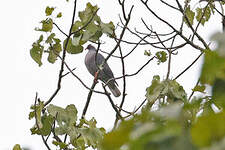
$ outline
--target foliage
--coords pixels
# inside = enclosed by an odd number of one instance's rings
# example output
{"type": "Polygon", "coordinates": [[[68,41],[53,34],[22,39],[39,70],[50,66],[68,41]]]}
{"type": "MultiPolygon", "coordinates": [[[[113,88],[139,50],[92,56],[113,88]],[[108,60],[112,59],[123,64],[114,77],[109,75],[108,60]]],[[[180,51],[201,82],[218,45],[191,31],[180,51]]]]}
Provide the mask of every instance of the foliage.
{"type": "Polygon", "coordinates": [[[68,36],[67,37],[63,42],[63,48],[62,48],[62,44],[60,39],[55,37],[56,35],[53,31],[52,32],[54,24],[54,20],[62,17],[62,13],[60,12],[58,13],[56,17],[54,17],[52,13],[56,9],[53,7],[46,6],[45,13],[47,18],[46,19],[41,21],[42,27],[40,28],[35,28],[36,31],[42,31],[40,32],[50,33],[50,35],[45,39],[45,43],[47,43],[47,46],[44,45],[44,43],[40,43],[44,40],[44,36],[42,35],[37,42],[32,45],[32,49],[30,50],[31,56],[35,62],[39,64],[40,67],[42,64],[42,53],[44,52],[48,53],[48,60],[50,63],[54,63],[57,59],[58,56],[62,50],[63,49],[66,49],[67,52],[71,54],[77,54],[82,52],[83,50],[83,46],[87,41],[91,41],[95,42],[99,40],[102,35],[105,34],[109,36],[110,37],[114,36],[114,32],[115,28],[113,23],[112,22],[106,23],[102,22],[99,16],[96,14],[99,8],[97,6],[92,6],[91,3],[87,3],[85,10],[79,12],[79,18],[80,20],[75,21],[71,29],[72,29],[68,36]]]}
{"type": "Polygon", "coordinates": [[[32,111],[29,116],[29,119],[35,118],[38,123],[38,124],[34,126],[31,130],[32,134],[37,134],[43,136],[48,136],[52,133],[53,134],[55,139],[56,139],[60,138],[58,136],[64,135],[68,136],[70,140],[69,144],[67,144],[61,141],[53,140],[53,144],[57,146],[61,149],[65,148],[71,145],[75,148],[78,149],[83,149],[88,146],[88,147],[92,147],[94,148],[98,147],[100,141],[105,133],[105,130],[102,128],[97,128],[96,125],[97,121],[93,118],[90,120],[81,119],[79,123],[77,121],[77,110],[74,104],[69,105],[64,109],[58,106],[53,105],[51,104],[46,108],[47,112],[42,113],[42,116],[39,110],[42,110],[43,106],[43,102],[39,102],[39,104],[35,106],[31,106],[34,111],[32,111]],[[36,113],[37,117],[34,117],[36,113]]]}
{"type": "MultiPolygon", "coordinates": [[[[225,4],[220,1],[199,0],[199,4],[204,1],[207,3],[203,8],[199,6],[194,11],[190,0],[184,1],[184,5],[177,1],[177,7],[165,2],[160,1],[173,10],[178,11],[182,14],[181,24],[179,29],[176,28],[153,11],[148,1],[140,0],[144,8],[160,21],[165,24],[173,30],[171,33],[159,34],[155,31],[142,19],[143,24],[151,33],[144,33],[135,28],[133,32],[129,27],[129,23],[134,6],[128,11],[124,1],[118,1],[122,11],[120,18],[121,24],[117,26],[122,28],[120,30],[115,27],[113,22],[106,23],[102,22],[101,17],[97,15],[99,7],[90,3],[86,3],[86,7],[83,11],[77,12],[78,19],[74,17],[76,13],[76,0],[75,1],[73,19],[68,35],[62,31],[54,20],[62,18],[62,12],[54,13],[56,7],[46,7],[45,12],[46,18],[41,21],[41,27],[34,30],[42,33],[38,39],[32,45],[30,52],[32,58],[40,67],[43,63],[43,54],[48,54],[47,61],[53,64],[60,58],[61,62],[61,66],[56,90],[47,101],[41,101],[36,95],[35,104],[31,106],[31,111],[29,115],[29,119],[35,119],[35,124],[30,130],[32,135],[40,135],[47,148],[50,149],[48,143],[50,139],[55,148],[53,149],[66,149],[83,150],[88,148],[106,150],[212,150],[220,150],[225,149],[225,81],[225,37],[224,33],[217,33],[212,36],[211,40],[217,43],[216,49],[212,50],[210,46],[198,32],[200,25],[204,30],[204,25],[211,19],[214,13],[218,11],[215,4],[217,1],[221,6],[225,4]],[[94,80],[91,88],[84,84],[80,78],[74,74],[65,61],[66,54],[78,54],[82,52],[86,43],[91,42],[100,45],[103,37],[108,37],[116,42],[115,46],[106,59],[110,58],[117,49],[120,53],[120,56],[116,56],[121,60],[123,84],[126,87],[126,78],[137,74],[155,58],[159,66],[162,63],[168,63],[167,74],[163,79],[164,75],[154,75],[151,82],[145,81],[150,85],[146,88],[145,101],[133,112],[127,112],[126,108],[122,108],[127,92],[123,91],[121,104],[119,107],[114,105],[111,96],[103,86],[104,92],[95,91],[94,88],[97,83],[94,80]],[[80,120],[78,117],[78,111],[74,104],[70,104],[65,108],[51,104],[52,101],[60,89],[62,78],[68,74],[63,75],[64,66],[90,91],[80,120]],[[99,128],[96,126],[97,122],[94,117],[90,120],[85,120],[85,114],[93,92],[100,93],[106,95],[111,103],[116,114],[116,118],[113,130],[106,132],[105,128],[99,128]],[[179,55],[179,50],[185,48],[186,44],[196,50],[201,51],[201,54],[183,71],[176,77],[172,78],[170,72],[172,55],[179,55]],[[159,48],[152,58],[133,74],[125,74],[126,65],[123,60],[129,55],[138,47],[146,44],[148,49],[143,52],[145,56],[152,56],[152,52],[149,47],[159,48]],[[203,54],[204,58],[199,80],[196,85],[192,88],[192,92],[189,96],[177,79],[187,71],[203,54]],[[141,41],[127,41],[123,37],[127,30],[132,34],[127,36],[133,36],[138,37],[141,41]],[[123,44],[130,46],[135,45],[127,55],[123,55],[123,44]],[[178,36],[186,43],[175,46],[174,45],[178,36]],[[58,30],[67,37],[64,39],[58,38],[55,30],[58,30]],[[213,88],[211,94],[206,90],[209,85],[213,88]],[[190,30],[187,36],[182,30],[190,30]],[[193,96],[196,92],[200,95],[193,96]],[[117,32],[121,33],[117,37],[117,32]],[[186,24],[185,28],[182,24],[186,24]]],[[[16,144],[13,149],[20,150],[20,146],[16,144]]]]}

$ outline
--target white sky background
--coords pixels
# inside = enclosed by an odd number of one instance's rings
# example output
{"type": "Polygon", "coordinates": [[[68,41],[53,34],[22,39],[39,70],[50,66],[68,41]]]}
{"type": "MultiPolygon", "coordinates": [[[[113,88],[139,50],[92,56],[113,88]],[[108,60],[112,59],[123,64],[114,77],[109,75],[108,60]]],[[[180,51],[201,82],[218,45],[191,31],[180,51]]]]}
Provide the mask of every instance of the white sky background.
{"type": "MultiPolygon", "coordinates": [[[[13,145],[18,143],[33,150],[45,149],[40,136],[31,136],[29,130],[33,125],[34,121],[28,121],[29,108],[34,102],[35,92],[38,92],[40,99],[46,101],[56,89],[58,74],[60,65],[59,61],[53,65],[45,61],[47,57],[44,57],[42,66],[40,67],[31,59],[29,51],[33,42],[37,40],[40,34],[34,30],[45,17],[44,11],[47,5],[57,7],[56,11],[63,13],[63,18],[58,20],[58,24],[67,34],[70,26],[73,8],[73,1],[67,4],[65,0],[24,0],[16,1],[8,0],[1,3],[0,8],[1,20],[0,29],[1,53],[0,66],[1,70],[0,81],[0,87],[1,91],[0,98],[0,149],[5,150],[12,149],[13,145]]],[[[143,101],[145,97],[145,88],[151,84],[152,76],[158,74],[163,78],[166,78],[167,64],[157,65],[155,61],[149,64],[138,76],[127,78],[127,91],[128,95],[124,107],[127,110],[131,111],[143,101]]],[[[85,104],[88,91],[80,83],[80,82],[70,75],[63,79],[62,88],[57,96],[52,103],[62,107],[64,107],[69,104],[75,104],[79,112],[79,118],[85,104]]],[[[109,130],[112,126],[115,118],[115,114],[106,96],[100,95],[94,93],[87,113],[87,118],[95,117],[99,127],[102,126],[109,130]]],[[[186,48],[179,52],[178,56],[173,56],[171,72],[171,78],[177,75],[198,56],[199,52],[195,50],[186,48]]],[[[119,20],[118,15],[121,10],[118,6],[116,1],[96,1],[91,1],[92,5],[96,2],[100,8],[98,14],[104,22],[108,22],[112,20],[116,26],[119,20]]],[[[134,9],[133,17],[130,24],[134,24],[141,31],[145,31],[144,27],[141,23],[140,17],[142,17],[157,31],[164,29],[166,31],[163,24],[158,21],[148,13],[144,13],[145,8],[139,3],[134,9]]],[[[67,62],[72,68],[76,67],[75,73],[82,78],[87,85],[91,86],[93,78],[87,71],[84,64],[84,57],[86,52],[76,55],[67,55],[67,62]]],[[[194,65],[191,69],[177,80],[184,87],[189,95],[191,90],[196,82],[199,75],[201,60],[198,64],[194,65]]],[[[136,50],[126,61],[128,75],[134,72],[150,58],[143,55],[146,48],[136,50]]],[[[221,31],[221,18],[215,14],[210,22],[205,24],[206,32],[200,29],[202,35],[208,39],[210,35],[217,31],[221,31]]],[[[156,10],[160,10],[160,15],[167,19],[174,24],[180,25],[180,17],[171,12],[156,2],[151,6],[156,10]]],[[[120,62],[116,59],[110,59],[108,62],[117,77],[121,75],[121,67],[120,62]]],[[[107,42],[100,48],[109,52],[114,45],[105,39],[101,39],[107,42]]],[[[78,0],[78,10],[83,10],[88,1],[78,0]]],[[[123,47],[124,53],[128,52],[131,47],[123,47]]],[[[114,98],[115,103],[120,104],[120,98],[114,98]]],[[[97,84],[97,90],[102,90],[101,84],[97,84]]],[[[122,90],[122,80],[119,80],[120,89],[122,90]]],[[[150,47],[154,54],[156,49],[150,47]]],[[[59,36],[63,41],[65,36],[59,36]]],[[[135,4],[139,0],[134,0],[135,4]]],[[[129,36],[127,39],[132,40],[129,36]]]]}

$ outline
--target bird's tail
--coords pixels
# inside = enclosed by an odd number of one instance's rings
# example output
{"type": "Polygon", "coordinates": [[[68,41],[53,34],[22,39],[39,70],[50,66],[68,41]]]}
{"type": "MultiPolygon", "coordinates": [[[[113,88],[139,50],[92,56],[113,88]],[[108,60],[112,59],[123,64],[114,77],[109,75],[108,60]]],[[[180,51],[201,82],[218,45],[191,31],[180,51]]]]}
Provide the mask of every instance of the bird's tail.
{"type": "Polygon", "coordinates": [[[109,84],[108,86],[110,90],[113,94],[115,97],[119,97],[121,94],[120,90],[119,90],[115,84],[116,83],[112,84],[109,84]]]}

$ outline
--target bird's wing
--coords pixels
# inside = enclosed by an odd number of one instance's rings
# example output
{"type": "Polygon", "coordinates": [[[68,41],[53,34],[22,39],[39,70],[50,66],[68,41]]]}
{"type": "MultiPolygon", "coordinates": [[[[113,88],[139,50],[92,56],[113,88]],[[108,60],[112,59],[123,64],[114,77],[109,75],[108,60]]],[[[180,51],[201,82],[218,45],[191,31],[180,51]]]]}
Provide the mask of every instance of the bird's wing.
{"type": "MultiPolygon", "coordinates": [[[[114,78],[113,72],[112,71],[107,63],[105,63],[103,70],[102,69],[104,76],[105,80],[110,80],[108,79],[114,78]]],[[[97,65],[101,65],[105,59],[99,52],[97,55],[96,61],[97,63],[97,65]]]]}

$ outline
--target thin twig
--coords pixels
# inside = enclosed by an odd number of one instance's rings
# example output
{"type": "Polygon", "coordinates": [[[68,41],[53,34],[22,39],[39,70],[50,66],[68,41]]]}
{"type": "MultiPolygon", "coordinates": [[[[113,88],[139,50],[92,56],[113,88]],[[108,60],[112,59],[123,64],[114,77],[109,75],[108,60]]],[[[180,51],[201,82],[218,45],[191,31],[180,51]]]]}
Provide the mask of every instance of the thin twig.
{"type": "Polygon", "coordinates": [[[176,80],[178,78],[187,71],[190,67],[194,65],[197,60],[205,53],[203,52],[201,52],[199,56],[187,67],[179,74],[172,80],[176,80]]]}
{"type": "Polygon", "coordinates": [[[141,67],[135,72],[131,74],[125,74],[123,77],[123,75],[119,77],[109,79],[106,83],[105,86],[112,80],[115,80],[123,78],[125,75],[125,77],[129,77],[137,75],[144,67],[145,69],[145,65],[146,67],[155,57],[155,56],[150,59],[141,67]]]}
{"type": "Polygon", "coordinates": [[[66,34],[54,21],[53,24],[54,25],[55,25],[59,31],[67,37],[68,37],[70,36],[66,34]]]}
{"type": "MultiPolygon", "coordinates": [[[[71,73],[69,70],[68,72],[61,76],[64,77],[71,73]]],[[[77,68],[73,68],[73,69],[70,70],[73,71],[77,68]]]]}
{"type": "MultiPolygon", "coordinates": [[[[191,97],[194,95],[195,91],[193,89],[192,92],[189,97],[188,99],[190,102],[191,97]]],[[[200,78],[199,78],[195,86],[197,86],[199,84],[200,80],[200,78]]]]}

